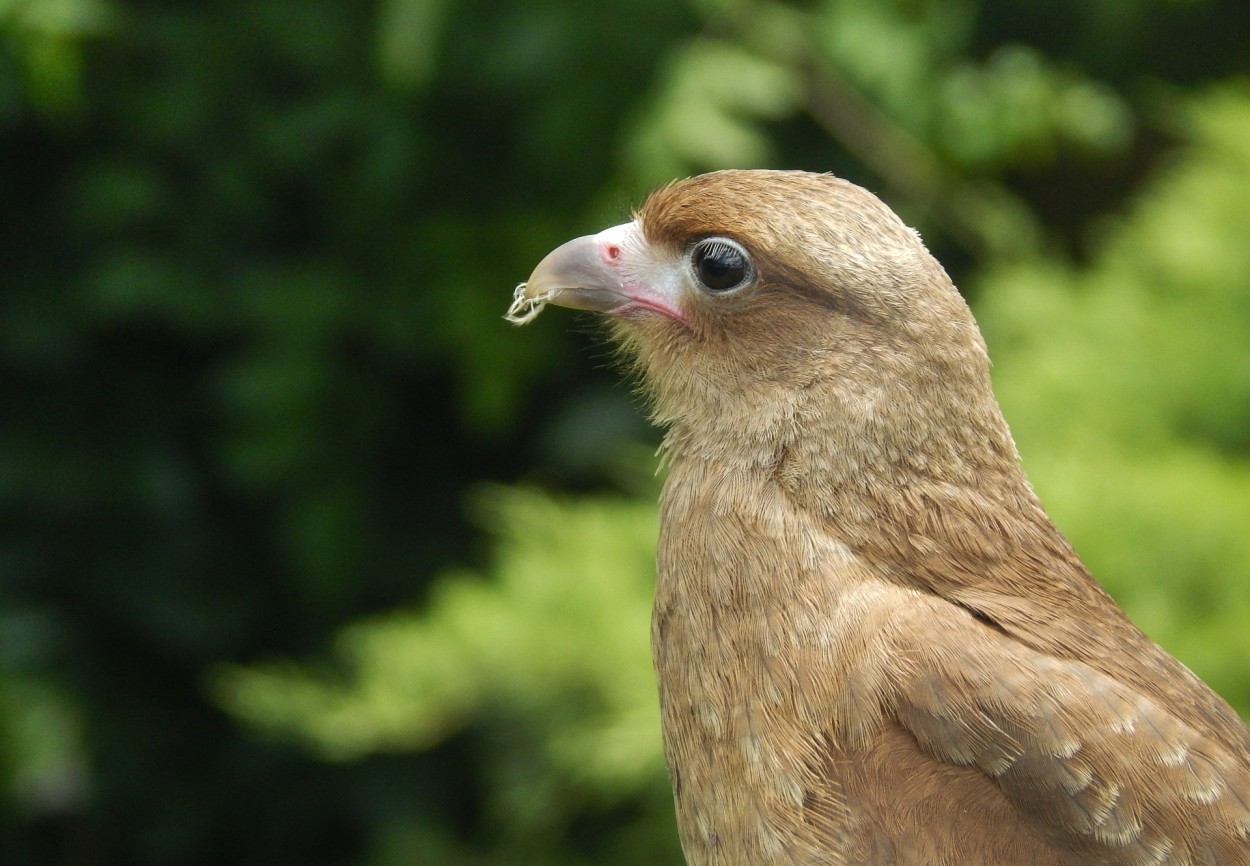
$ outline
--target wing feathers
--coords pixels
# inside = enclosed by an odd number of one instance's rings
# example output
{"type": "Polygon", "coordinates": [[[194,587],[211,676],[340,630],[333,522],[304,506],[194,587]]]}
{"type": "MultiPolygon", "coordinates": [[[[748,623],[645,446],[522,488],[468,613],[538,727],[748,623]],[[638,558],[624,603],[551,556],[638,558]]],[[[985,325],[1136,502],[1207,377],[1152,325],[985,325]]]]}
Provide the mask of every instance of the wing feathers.
{"type": "Polygon", "coordinates": [[[1032,650],[955,609],[926,617],[925,648],[908,648],[916,664],[899,669],[897,718],[929,755],[955,765],[974,766],[994,779],[1019,812],[1053,840],[1106,864],[1250,864],[1250,813],[1245,804],[1250,791],[1250,775],[1223,746],[1183,723],[1171,711],[1084,663],[1054,658],[1032,650]],[[1197,809],[1206,813],[1202,822],[1183,819],[1197,809]]]}

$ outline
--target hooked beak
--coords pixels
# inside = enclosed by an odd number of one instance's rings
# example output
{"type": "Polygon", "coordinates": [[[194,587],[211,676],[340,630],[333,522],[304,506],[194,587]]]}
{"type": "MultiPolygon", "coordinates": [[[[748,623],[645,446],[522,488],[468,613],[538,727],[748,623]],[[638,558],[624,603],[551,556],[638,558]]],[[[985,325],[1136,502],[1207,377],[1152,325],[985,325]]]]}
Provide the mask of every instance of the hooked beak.
{"type": "Polygon", "coordinates": [[[579,237],[560,246],[543,258],[526,282],[519,286],[507,319],[521,324],[532,319],[545,303],[574,309],[587,310],[618,316],[648,312],[661,314],[686,324],[686,320],[676,303],[673,280],[647,278],[658,276],[656,264],[649,256],[649,248],[636,223],[631,222],[607,229],[595,235],[579,237]]]}

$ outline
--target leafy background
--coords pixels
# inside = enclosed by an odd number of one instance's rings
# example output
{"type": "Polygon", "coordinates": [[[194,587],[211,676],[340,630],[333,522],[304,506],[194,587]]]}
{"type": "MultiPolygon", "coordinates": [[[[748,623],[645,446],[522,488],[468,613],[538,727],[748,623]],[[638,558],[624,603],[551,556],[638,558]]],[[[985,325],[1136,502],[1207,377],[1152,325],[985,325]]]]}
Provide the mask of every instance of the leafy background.
{"type": "Polygon", "coordinates": [[[0,16],[0,860],[15,864],[679,864],[646,648],[656,489],[652,431],[588,321],[555,310],[520,332],[500,320],[512,286],[557,242],[620,220],[655,183],[713,167],[768,166],[833,171],[874,189],[920,230],[972,301],[994,354],[997,388],[1036,487],[1089,564],[1145,628],[1247,712],[1250,705],[1250,9],[1235,0],[808,0],[624,0],[620,3],[291,0],[3,0],[0,16]]]}

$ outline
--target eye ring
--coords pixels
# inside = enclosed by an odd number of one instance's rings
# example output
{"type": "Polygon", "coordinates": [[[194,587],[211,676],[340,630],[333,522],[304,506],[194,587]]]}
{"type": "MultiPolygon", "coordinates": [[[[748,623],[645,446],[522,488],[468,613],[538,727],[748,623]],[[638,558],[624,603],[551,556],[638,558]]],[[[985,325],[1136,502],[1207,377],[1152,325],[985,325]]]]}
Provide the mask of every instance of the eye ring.
{"type": "Polygon", "coordinates": [[[689,254],[690,268],[696,280],[703,289],[712,294],[721,295],[736,291],[751,283],[755,277],[755,268],[745,248],[736,241],[723,237],[709,237],[694,243],[689,254]]]}

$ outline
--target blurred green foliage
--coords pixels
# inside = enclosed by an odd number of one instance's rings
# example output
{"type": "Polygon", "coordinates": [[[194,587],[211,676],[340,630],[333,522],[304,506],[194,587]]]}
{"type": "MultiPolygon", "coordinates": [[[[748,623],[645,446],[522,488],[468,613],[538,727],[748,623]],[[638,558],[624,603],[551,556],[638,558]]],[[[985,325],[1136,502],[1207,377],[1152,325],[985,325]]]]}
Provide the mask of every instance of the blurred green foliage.
{"type": "Polygon", "coordinates": [[[978,288],[980,320],[996,360],[998,394],[1019,441],[1026,467],[1051,511],[1091,567],[1146,631],[1192,666],[1244,713],[1250,710],[1250,628],[1250,432],[1250,251],[1241,217],[1250,212],[1250,83],[1240,82],[1173,106],[1190,142],[1140,190],[1126,212],[1103,224],[1089,262],[1077,267],[1050,256],[987,269],[978,288]]]}
{"type": "Polygon", "coordinates": [[[654,524],[653,433],[592,330],[557,312],[518,333],[499,320],[512,287],[557,242],[616,221],[657,182],[714,167],[767,165],[834,171],[876,190],[916,226],[973,300],[995,359],[995,381],[1035,484],[1089,563],[1144,627],[1235,702],[1250,711],[1250,540],[1250,245],[1250,87],[1243,77],[1250,12],[1231,0],[1032,4],[1021,0],[636,1],[622,5],[414,0],[168,4],[98,0],[0,1],[0,621],[0,846],[6,863],[679,863],[646,650],[654,524]]]}
{"type": "MultiPolygon", "coordinates": [[[[676,835],[664,822],[642,834],[637,823],[606,833],[589,860],[561,848],[586,810],[644,806],[652,821],[670,809],[671,798],[658,735],[659,713],[648,642],[656,517],[653,502],[583,496],[563,501],[526,488],[486,489],[473,509],[499,541],[489,575],[448,573],[435,585],[424,612],[392,613],[345,628],[336,638],[334,659],[314,669],[277,664],[227,669],[216,674],[212,686],[221,704],[253,725],[298,737],[330,760],[349,760],[369,752],[428,748],[477,717],[503,728],[504,741],[489,746],[483,776],[493,829],[508,844],[498,862],[674,862],[676,835]]],[[[410,832],[424,831],[434,846],[442,834],[414,817],[410,832]]],[[[449,863],[471,857],[457,850],[449,863]]]]}

